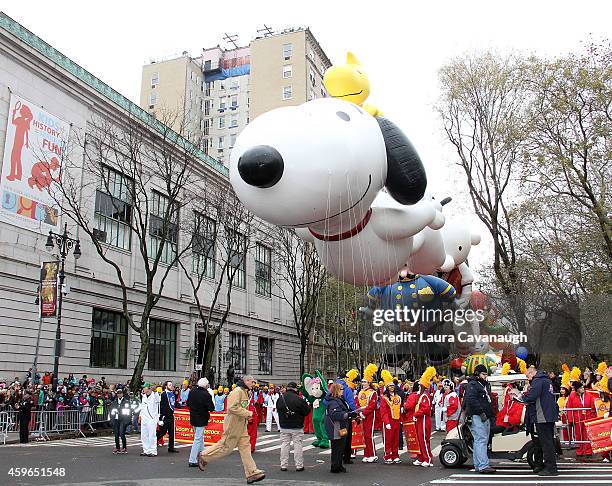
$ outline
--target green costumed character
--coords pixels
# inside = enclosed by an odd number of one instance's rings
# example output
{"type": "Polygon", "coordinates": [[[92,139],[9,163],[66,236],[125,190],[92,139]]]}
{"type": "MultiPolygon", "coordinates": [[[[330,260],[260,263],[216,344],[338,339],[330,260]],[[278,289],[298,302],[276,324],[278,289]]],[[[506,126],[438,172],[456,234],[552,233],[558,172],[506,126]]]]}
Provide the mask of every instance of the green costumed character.
{"type": "Polygon", "coordinates": [[[305,373],[302,377],[302,392],[305,399],[312,405],[312,419],[314,431],[316,439],[311,445],[322,448],[329,448],[329,441],[325,429],[325,408],[323,404],[323,400],[328,392],[327,385],[320,371],[315,369],[315,376],[305,373]]]}

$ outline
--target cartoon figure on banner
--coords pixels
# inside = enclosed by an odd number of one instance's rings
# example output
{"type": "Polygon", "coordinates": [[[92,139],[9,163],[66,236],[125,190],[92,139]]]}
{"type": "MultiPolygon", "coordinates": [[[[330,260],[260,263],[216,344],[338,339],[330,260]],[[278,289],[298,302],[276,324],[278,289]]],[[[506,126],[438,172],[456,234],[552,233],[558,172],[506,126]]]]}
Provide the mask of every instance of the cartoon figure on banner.
{"type": "Polygon", "coordinates": [[[11,173],[5,178],[10,181],[22,180],[22,152],[24,147],[29,149],[29,134],[31,123],[33,119],[33,114],[30,108],[18,100],[14,107],[12,115],[11,122],[15,127],[15,133],[13,145],[11,153],[11,173]],[[16,115],[19,110],[19,116],[16,115]]]}
{"type": "Polygon", "coordinates": [[[28,180],[28,184],[32,189],[36,186],[39,191],[49,188],[54,179],[53,172],[60,168],[60,164],[57,157],[52,157],[50,162],[42,161],[36,162],[32,167],[31,176],[28,180]]]}
{"type": "Polygon", "coordinates": [[[372,105],[364,104],[370,93],[370,83],[368,77],[356,56],[351,52],[347,52],[346,64],[332,66],[325,71],[323,79],[323,83],[327,92],[331,97],[341,99],[355,104],[363,108],[373,116],[383,116],[382,112],[372,105]]]}
{"type": "Polygon", "coordinates": [[[322,402],[328,392],[328,388],[320,370],[315,370],[315,376],[308,374],[302,375],[302,389],[304,397],[311,405],[312,409],[312,421],[316,438],[311,445],[321,448],[329,448],[329,441],[325,429],[325,408],[322,402]]]}
{"type": "Polygon", "coordinates": [[[299,106],[278,108],[260,115],[241,132],[232,151],[230,162],[230,180],[236,194],[247,208],[261,218],[273,224],[294,228],[301,237],[313,243],[325,267],[340,280],[356,285],[377,285],[391,280],[404,265],[412,250],[412,237],[425,227],[440,228],[445,221],[428,200],[422,200],[427,184],[425,170],[415,149],[400,129],[387,119],[371,117],[357,105],[331,97],[308,102],[299,106]]]}

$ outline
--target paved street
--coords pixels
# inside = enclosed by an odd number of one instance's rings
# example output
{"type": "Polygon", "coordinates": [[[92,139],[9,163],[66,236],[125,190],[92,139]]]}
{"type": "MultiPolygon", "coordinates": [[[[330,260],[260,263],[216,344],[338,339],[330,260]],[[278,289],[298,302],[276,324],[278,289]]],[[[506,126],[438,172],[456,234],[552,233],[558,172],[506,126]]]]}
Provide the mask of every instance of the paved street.
{"type": "MultiPolygon", "coordinates": [[[[192,484],[211,485],[230,485],[245,484],[238,453],[209,465],[207,472],[203,473],[196,468],[186,468],[189,445],[177,445],[181,454],[169,454],[162,448],[157,458],[139,457],[140,443],[137,435],[128,436],[128,455],[112,455],[113,438],[109,436],[72,439],[57,441],[7,445],[0,448],[0,484],[31,485],[81,485],[138,486],[142,485],[163,486],[171,478],[173,486],[192,484]],[[65,477],[12,477],[8,474],[11,467],[65,468],[65,477]]],[[[475,475],[469,467],[453,470],[443,468],[437,463],[432,469],[411,466],[403,453],[404,463],[398,465],[362,464],[359,457],[346,475],[333,475],[329,473],[329,451],[322,451],[309,445],[305,447],[306,473],[279,471],[279,456],[280,442],[278,433],[263,434],[259,436],[258,449],[254,456],[257,463],[267,474],[266,484],[290,484],[294,486],[343,484],[371,486],[457,484],[461,485],[530,484],[554,485],[559,484],[612,484],[612,465],[563,463],[560,467],[563,475],[558,478],[540,478],[533,474],[526,464],[507,462],[497,463],[498,474],[491,476],[475,475]]],[[[441,434],[433,434],[432,443],[434,454],[438,453],[441,434]]],[[[381,456],[382,441],[378,437],[377,444],[381,456]]]]}

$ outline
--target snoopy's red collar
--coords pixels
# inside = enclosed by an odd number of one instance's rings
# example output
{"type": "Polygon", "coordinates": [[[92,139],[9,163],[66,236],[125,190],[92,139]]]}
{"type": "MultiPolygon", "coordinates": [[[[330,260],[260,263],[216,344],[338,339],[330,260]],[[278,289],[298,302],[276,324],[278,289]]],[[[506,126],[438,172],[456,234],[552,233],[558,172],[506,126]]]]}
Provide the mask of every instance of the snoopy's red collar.
{"type": "Polygon", "coordinates": [[[340,234],[329,235],[325,235],[314,232],[312,229],[309,229],[310,233],[317,239],[323,241],[341,241],[352,237],[360,233],[363,229],[368,223],[371,217],[372,212],[372,208],[369,208],[366,214],[361,222],[357,225],[351,229],[347,231],[340,234]]]}

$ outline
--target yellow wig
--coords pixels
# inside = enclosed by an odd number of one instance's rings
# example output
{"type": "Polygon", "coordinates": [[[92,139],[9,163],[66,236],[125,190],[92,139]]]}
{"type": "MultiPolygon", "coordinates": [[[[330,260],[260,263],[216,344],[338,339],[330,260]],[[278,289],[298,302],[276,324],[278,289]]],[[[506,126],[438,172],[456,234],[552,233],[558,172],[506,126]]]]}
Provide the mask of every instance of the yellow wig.
{"type": "Polygon", "coordinates": [[[508,375],[511,367],[510,364],[511,363],[505,362],[502,367],[501,372],[502,375],[508,375]]]}
{"type": "Polygon", "coordinates": [[[600,362],[595,373],[604,376],[606,371],[608,366],[607,366],[606,362],[600,362]]]}
{"type": "Polygon", "coordinates": [[[370,363],[365,369],[363,375],[363,380],[367,381],[368,383],[372,383],[372,382],[374,378],[374,374],[378,371],[378,367],[374,364],[370,363]]]}
{"type": "Polygon", "coordinates": [[[431,367],[426,368],[419,381],[420,385],[426,388],[430,386],[432,381],[436,374],[436,372],[435,368],[430,366],[431,367]]]}
{"type": "Polygon", "coordinates": [[[517,358],[517,360],[519,367],[520,373],[525,374],[525,373],[527,370],[527,366],[525,361],[520,358],[517,358]]]}
{"type": "Polygon", "coordinates": [[[563,374],[561,378],[561,386],[567,389],[571,389],[570,378],[570,373],[569,366],[567,370],[563,372],[563,374]]]}
{"type": "Polygon", "coordinates": [[[582,374],[580,369],[576,367],[573,367],[570,373],[570,381],[573,382],[577,381],[581,381],[581,374],[582,374]]]}
{"type": "Polygon", "coordinates": [[[393,377],[391,373],[387,370],[383,370],[381,373],[381,377],[385,386],[390,385],[388,384],[393,383],[393,377]]]}

